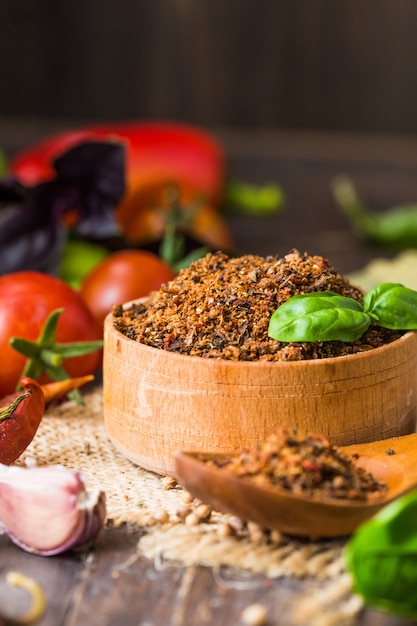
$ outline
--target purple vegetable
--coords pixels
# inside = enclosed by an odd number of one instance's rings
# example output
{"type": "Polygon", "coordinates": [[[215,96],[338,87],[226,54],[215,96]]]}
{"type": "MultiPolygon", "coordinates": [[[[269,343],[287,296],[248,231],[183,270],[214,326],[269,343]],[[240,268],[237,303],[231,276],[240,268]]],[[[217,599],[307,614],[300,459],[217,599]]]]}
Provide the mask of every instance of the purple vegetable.
{"type": "Polygon", "coordinates": [[[88,141],[77,145],[58,157],[53,163],[56,174],[54,179],[28,188],[10,176],[0,181],[0,274],[24,270],[32,270],[55,273],[60,261],[62,248],[66,240],[67,228],[64,218],[70,213],[76,212],[78,218],[72,228],[75,234],[99,240],[119,235],[119,228],[113,214],[125,191],[125,149],[122,144],[108,141],[88,141]]]}

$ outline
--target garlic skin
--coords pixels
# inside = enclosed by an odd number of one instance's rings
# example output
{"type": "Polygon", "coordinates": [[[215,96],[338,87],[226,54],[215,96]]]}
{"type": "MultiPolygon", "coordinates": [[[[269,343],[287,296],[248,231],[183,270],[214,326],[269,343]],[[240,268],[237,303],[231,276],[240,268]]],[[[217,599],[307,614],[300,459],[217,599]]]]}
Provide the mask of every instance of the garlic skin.
{"type": "Polygon", "coordinates": [[[106,500],[105,493],[99,490],[87,491],[82,473],[75,470],[70,470],[59,465],[27,468],[0,464],[0,533],[6,533],[14,543],[26,551],[46,556],[55,555],[74,548],[86,547],[95,540],[104,523],[106,516],[106,500]]]}

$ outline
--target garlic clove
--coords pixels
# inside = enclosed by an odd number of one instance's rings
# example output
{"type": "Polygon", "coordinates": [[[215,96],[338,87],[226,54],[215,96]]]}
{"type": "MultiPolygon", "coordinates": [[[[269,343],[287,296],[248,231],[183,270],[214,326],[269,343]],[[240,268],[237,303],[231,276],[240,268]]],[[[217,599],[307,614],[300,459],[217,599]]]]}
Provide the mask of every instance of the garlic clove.
{"type": "Polygon", "coordinates": [[[70,470],[58,465],[26,468],[17,466],[0,465],[0,532],[6,533],[14,543],[27,551],[47,556],[57,554],[73,548],[86,546],[94,541],[103,525],[106,515],[106,503],[105,492],[98,490],[87,491],[82,473],[75,470],[70,470]]]}

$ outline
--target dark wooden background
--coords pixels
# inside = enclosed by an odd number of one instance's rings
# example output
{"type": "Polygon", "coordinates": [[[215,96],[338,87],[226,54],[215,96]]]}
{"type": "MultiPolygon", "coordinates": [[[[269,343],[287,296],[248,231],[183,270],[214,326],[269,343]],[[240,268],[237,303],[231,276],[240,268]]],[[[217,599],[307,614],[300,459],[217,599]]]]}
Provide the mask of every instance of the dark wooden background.
{"type": "Polygon", "coordinates": [[[417,132],[417,2],[411,0],[191,0],[0,0],[0,118],[37,118],[83,120],[134,118],[163,118],[180,119],[204,125],[245,128],[264,127],[334,131],[413,134],[417,132]]]}

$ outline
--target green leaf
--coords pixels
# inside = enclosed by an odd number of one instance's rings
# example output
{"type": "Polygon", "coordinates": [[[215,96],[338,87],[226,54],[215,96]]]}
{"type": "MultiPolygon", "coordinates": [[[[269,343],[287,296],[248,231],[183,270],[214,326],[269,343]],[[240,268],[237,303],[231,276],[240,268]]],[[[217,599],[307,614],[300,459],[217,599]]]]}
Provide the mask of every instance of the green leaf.
{"type": "Polygon", "coordinates": [[[163,261],[170,266],[174,266],[177,261],[184,255],[185,247],[185,239],[184,235],[178,232],[174,223],[168,223],[165,228],[165,232],[159,248],[159,254],[163,261]]]}
{"type": "Polygon", "coordinates": [[[348,218],[358,235],[375,242],[397,248],[415,248],[417,244],[417,204],[411,204],[395,206],[384,212],[372,212],[362,202],[350,178],[344,175],[338,175],[332,181],[332,189],[336,202],[348,218]]]}
{"type": "Polygon", "coordinates": [[[358,195],[354,186],[350,178],[341,174],[332,179],[331,187],[336,201],[340,208],[345,214],[351,222],[355,230],[358,234],[371,239],[377,238],[377,232],[378,227],[375,222],[375,217],[362,202],[358,195]]]}
{"type": "Polygon", "coordinates": [[[203,206],[205,200],[203,195],[198,197],[186,207],[182,206],[180,201],[179,192],[176,186],[170,186],[166,190],[169,206],[169,211],[165,222],[164,235],[159,247],[159,255],[163,261],[173,269],[176,273],[181,269],[188,266],[195,259],[204,256],[206,248],[200,248],[195,251],[195,255],[193,258],[193,251],[188,255],[184,257],[186,250],[186,238],[183,231],[187,230],[195,219],[203,206]],[[187,207],[186,211],[182,210],[187,207]]]}
{"type": "MultiPolygon", "coordinates": [[[[56,381],[61,381],[66,380],[71,377],[66,371],[63,366],[54,366],[50,367],[46,365],[44,371],[48,374],[50,378],[56,381]]],[[[67,394],[69,398],[79,404],[84,404],[83,399],[79,389],[74,389],[67,394]]]]}
{"type": "Polygon", "coordinates": [[[72,357],[81,356],[88,354],[97,350],[100,350],[103,346],[103,341],[97,340],[98,341],[87,342],[89,341],[56,344],[54,350],[55,353],[60,355],[64,359],[72,357]]]}
{"type": "Polygon", "coordinates": [[[417,595],[415,591],[417,584],[417,532],[417,491],[412,491],[389,504],[367,522],[361,525],[349,541],[345,550],[345,558],[347,566],[352,575],[354,591],[362,596],[367,604],[412,619],[417,619],[417,595]]]}
{"type": "MultiPolygon", "coordinates": [[[[42,374],[45,370],[44,366],[37,358],[31,358],[27,360],[21,377],[26,376],[36,380],[38,380],[42,374]]],[[[20,381],[17,386],[17,390],[21,388],[20,381]]]]}
{"type": "Polygon", "coordinates": [[[37,343],[43,348],[47,347],[52,349],[55,345],[55,339],[59,318],[61,314],[64,310],[62,307],[51,312],[47,318],[44,326],[42,330],[37,343]]]}
{"type": "Polygon", "coordinates": [[[12,348],[19,352],[23,355],[30,359],[34,359],[38,358],[41,350],[41,348],[38,344],[28,340],[22,338],[12,337],[9,339],[9,343],[12,348]]]}
{"type": "Polygon", "coordinates": [[[412,330],[417,329],[417,292],[398,283],[382,283],[367,293],[364,298],[364,310],[368,313],[372,320],[381,326],[389,329],[400,330],[412,330]]]}
{"type": "MultiPolygon", "coordinates": [[[[58,381],[70,378],[63,366],[63,360],[70,357],[81,356],[102,349],[103,345],[103,341],[63,343],[56,343],[56,333],[59,317],[65,309],[56,309],[50,313],[37,341],[32,341],[21,338],[12,337],[9,341],[10,345],[17,351],[27,357],[27,360],[22,375],[37,379],[45,372],[49,375],[52,380],[58,381]]],[[[81,404],[82,396],[78,390],[74,390],[67,395],[81,404]]]]}
{"type": "Polygon", "coordinates": [[[284,194],[282,189],[279,185],[272,183],[259,186],[243,182],[231,181],[226,190],[226,204],[234,208],[237,212],[249,215],[260,216],[275,214],[282,210],[284,203],[284,194]]]}
{"type": "Polygon", "coordinates": [[[271,316],[268,333],[271,338],[284,342],[312,342],[337,340],[351,342],[360,337],[370,324],[370,316],[363,311],[362,304],[353,299],[342,296],[328,291],[298,295],[293,297],[279,307],[271,316]]]}
{"type": "Polygon", "coordinates": [[[174,264],[173,269],[178,273],[182,269],[187,267],[193,262],[199,259],[204,257],[209,251],[209,247],[201,247],[193,250],[185,256],[179,261],[174,264]]]}

